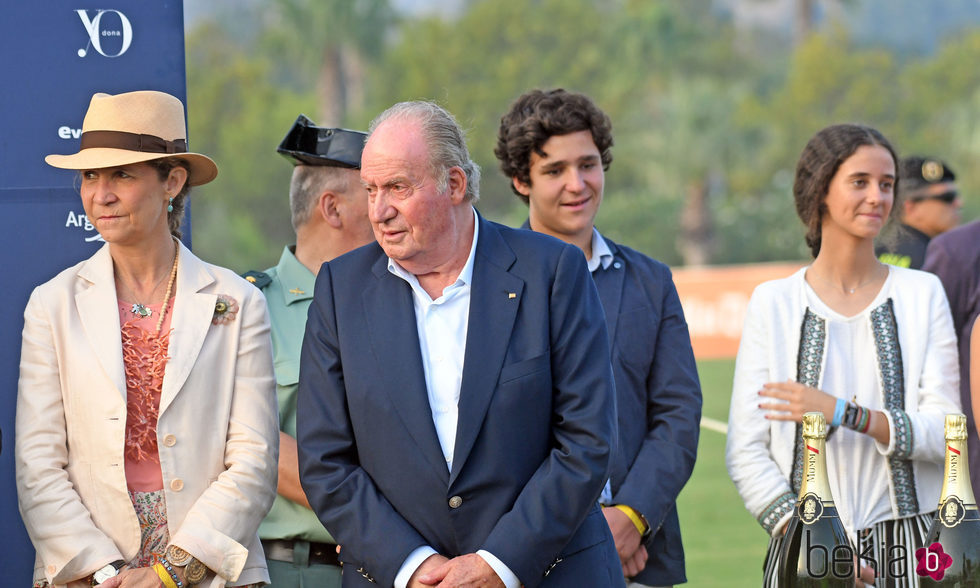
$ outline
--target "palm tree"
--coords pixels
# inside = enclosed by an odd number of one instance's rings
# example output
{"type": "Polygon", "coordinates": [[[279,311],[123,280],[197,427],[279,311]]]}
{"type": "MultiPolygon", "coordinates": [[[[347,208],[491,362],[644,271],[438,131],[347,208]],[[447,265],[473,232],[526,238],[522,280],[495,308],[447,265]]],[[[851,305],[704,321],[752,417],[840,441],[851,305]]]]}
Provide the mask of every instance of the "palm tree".
{"type": "Polygon", "coordinates": [[[352,106],[362,103],[364,98],[365,66],[367,59],[378,55],[394,18],[394,13],[388,0],[275,0],[273,17],[279,20],[279,26],[272,27],[268,41],[293,68],[292,75],[301,78],[291,80],[305,85],[311,73],[315,78],[315,88],[318,102],[317,123],[326,126],[339,126],[346,123],[352,106]]]}

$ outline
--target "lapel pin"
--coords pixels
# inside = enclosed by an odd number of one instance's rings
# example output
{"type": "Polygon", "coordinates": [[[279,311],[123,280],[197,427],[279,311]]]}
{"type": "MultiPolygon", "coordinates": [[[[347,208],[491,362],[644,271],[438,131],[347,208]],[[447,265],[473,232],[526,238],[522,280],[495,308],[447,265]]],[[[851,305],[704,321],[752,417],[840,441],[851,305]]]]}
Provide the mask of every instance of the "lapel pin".
{"type": "Polygon", "coordinates": [[[299,295],[306,294],[304,293],[306,292],[301,289],[297,288],[292,288],[294,289],[289,290],[290,293],[295,295],[299,295]]]}
{"type": "Polygon", "coordinates": [[[513,299],[516,298],[516,293],[511,292],[507,294],[509,299],[513,299]]]}

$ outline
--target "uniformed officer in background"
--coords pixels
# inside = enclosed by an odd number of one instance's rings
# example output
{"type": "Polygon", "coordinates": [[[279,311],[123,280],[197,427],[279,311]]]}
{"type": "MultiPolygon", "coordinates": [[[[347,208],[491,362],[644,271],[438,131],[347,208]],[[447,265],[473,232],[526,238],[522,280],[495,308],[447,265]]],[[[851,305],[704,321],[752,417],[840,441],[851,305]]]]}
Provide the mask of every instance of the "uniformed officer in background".
{"type": "Polygon", "coordinates": [[[955,181],[956,175],[945,163],[937,158],[912,156],[903,159],[899,165],[898,201],[901,221],[894,229],[883,236],[876,246],[875,254],[883,263],[920,270],[924,262],[927,245],[932,238],[959,225],[962,204],[955,181]]]}
{"type": "Polygon", "coordinates": [[[367,193],[360,183],[359,168],[365,132],[318,127],[301,114],[276,151],[295,163],[289,194],[292,225],[296,234],[296,245],[285,247],[277,266],[262,272],[247,272],[245,278],[263,290],[269,306],[280,419],[280,451],[278,467],[278,493],[272,509],[258,530],[268,562],[272,588],[311,586],[330,588],[341,586],[341,572],[335,542],[310,508],[299,478],[296,442],[296,394],[299,372],[299,359],[308,311],[312,298],[316,273],[324,262],[375,240],[367,214],[367,193]]]}

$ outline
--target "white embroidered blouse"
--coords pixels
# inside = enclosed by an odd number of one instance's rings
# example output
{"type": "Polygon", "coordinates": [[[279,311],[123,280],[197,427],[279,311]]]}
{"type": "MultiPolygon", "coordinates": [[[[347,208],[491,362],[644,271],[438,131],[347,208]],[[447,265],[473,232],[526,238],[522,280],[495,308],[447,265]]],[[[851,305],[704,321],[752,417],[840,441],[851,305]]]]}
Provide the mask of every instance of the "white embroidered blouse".
{"type": "Polygon", "coordinates": [[[960,412],[956,339],[946,297],[938,278],[925,272],[890,266],[890,275],[873,302],[862,312],[850,318],[839,315],[824,305],[804,280],[805,267],[788,278],[760,284],[749,302],[736,364],[726,456],[728,470],[748,509],[772,536],[778,535],[791,515],[799,486],[800,437],[798,423],[765,420],[758,394],[764,383],[792,379],[885,413],[891,433],[888,447],[845,428],[835,428],[828,439],[827,462],[831,488],[843,523],[851,535],[880,521],[935,511],[941,489],[944,453],[944,418],[947,413],[960,412]]]}

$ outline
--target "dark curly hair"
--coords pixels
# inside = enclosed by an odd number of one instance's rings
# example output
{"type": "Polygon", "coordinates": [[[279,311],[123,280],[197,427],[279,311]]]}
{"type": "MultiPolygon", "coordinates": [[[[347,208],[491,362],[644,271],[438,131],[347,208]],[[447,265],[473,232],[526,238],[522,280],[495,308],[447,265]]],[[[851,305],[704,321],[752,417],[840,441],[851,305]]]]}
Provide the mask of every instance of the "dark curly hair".
{"type": "MultiPolygon", "coordinates": [[[[517,178],[520,182],[530,185],[530,164],[532,150],[543,157],[542,145],[552,136],[563,135],[586,130],[590,131],[594,142],[600,153],[603,170],[607,170],[612,160],[611,148],[613,144],[611,120],[587,96],[559,88],[547,91],[532,90],[519,97],[501,118],[497,142],[494,152],[506,177],[517,178]]],[[[520,193],[511,183],[512,190],[528,205],[530,198],[520,193]]]]}
{"type": "MultiPolygon", "coordinates": [[[[793,192],[797,214],[807,228],[805,238],[813,256],[817,256],[820,250],[823,215],[826,211],[825,200],[832,180],[843,162],[853,155],[862,146],[881,146],[889,152],[895,164],[896,174],[898,169],[898,159],[893,145],[877,130],[868,126],[856,124],[839,124],[826,127],[815,134],[804,147],[796,167],[793,192]]],[[[895,201],[891,216],[895,216],[899,206],[895,201]]],[[[895,191],[897,195],[898,180],[896,176],[895,191]]]]}
{"type": "Polygon", "coordinates": [[[166,157],[145,162],[155,168],[161,181],[165,181],[169,176],[171,170],[177,167],[183,167],[188,173],[188,181],[186,181],[181,189],[173,198],[172,202],[173,210],[168,213],[168,223],[171,234],[178,239],[182,238],[181,226],[183,222],[186,199],[190,189],[190,166],[185,160],[178,157],[166,157]]]}

